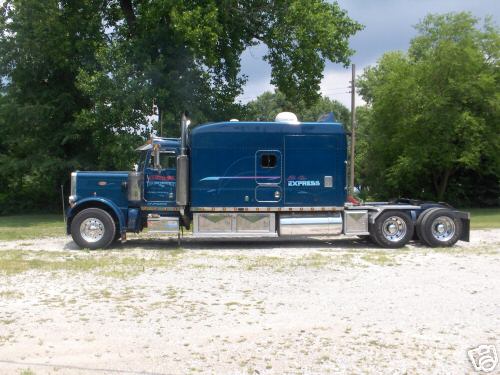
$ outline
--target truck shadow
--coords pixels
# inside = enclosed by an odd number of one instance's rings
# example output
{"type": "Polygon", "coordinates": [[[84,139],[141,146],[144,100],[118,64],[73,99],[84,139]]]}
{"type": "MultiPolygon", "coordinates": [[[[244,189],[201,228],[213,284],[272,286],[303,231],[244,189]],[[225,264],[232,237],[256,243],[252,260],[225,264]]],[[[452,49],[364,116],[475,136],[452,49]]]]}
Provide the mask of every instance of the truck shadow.
{"type": "Polygon", "coordinates": [[[176,238],[164,238],[158,239],[154,238],[132,239],[128,240],[124,243],[118,243],[109,248],[115,250],[131,250],[135,249],[154,250],[177,250],[181,249],[186,250],[241,250],[288,249],[308,248],[313,249],[321,248],[334,250],[355,249],[381,249],[379,246],[367,240],[351,238],[326,239],[320,238],[264,238],[258,239],[254,238],[242,239],[201,239],[189,237],[184,237],[179,246],[176,238]]]}

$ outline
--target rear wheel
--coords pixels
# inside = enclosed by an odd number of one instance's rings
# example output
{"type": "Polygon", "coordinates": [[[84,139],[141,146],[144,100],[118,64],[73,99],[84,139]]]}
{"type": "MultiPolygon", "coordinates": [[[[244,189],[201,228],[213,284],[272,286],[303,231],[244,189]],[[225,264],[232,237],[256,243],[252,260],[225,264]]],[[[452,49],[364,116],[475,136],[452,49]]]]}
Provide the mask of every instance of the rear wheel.
{"type": "Polygon", "coordinates": [[[423,239],[422,226],[422,222],[425,217],[430,213],[441,208],[437,207],[433,207],[426,210],[419,215],[415,224],[415,231],[419,240],[424,243],[426,243],[427,242],[423,239]]]}
{"type": "Polygon", "coordinates": [[[422,240],[428,245],[432,247],[447,247],[452,246],[457,242],[461,235],[463,229],[461,220],[455,217],[451,211],[447,209],[441,208],[428,212],[422,220],[420,231],[422,236],[422,240]]]}
{"type": "Polygon", "coordinates": [[[414,225],[410,216],[404,212],[400,211],[387,211],[389,212],[384,212],[376,219],[374,224],[371,227],[371,238],[379,245],[386,248],[399,248],[405,246],[412,238],[414,231],[414,225]]]}
{"type": "Polygon", "coordinates": [[[74,218],[71,224],[71,235],[76,244],[82,248],[96,249],[108,247],[115,239],[116,227],[113,219],[109,213],[101,209],[93,208],[88,208],[78,213],[74,218]]]}

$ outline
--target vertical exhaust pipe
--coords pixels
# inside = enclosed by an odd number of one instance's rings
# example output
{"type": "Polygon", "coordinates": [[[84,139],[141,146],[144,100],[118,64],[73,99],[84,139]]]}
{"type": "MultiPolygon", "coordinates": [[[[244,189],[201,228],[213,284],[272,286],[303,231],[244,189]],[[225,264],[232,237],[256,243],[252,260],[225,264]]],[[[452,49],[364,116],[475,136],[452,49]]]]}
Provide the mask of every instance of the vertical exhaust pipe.
{"type": "Polygon", "coordinates": [[[181,146],[180,155],[186,155],[186,151],[187,133],[187,129],[190,123],[186,115],[186,113],[182,113],[181,120],[181,146]]]}
{"type": "Polygon", "coordinates": [[[185,113],[183,113],[181,119],[181,143],[180,154],[177,158],[176,185],[176,203],[179,207],[181,216],[185,215],[185,209],[189,202],[189,157],[187,154],[187,145],[188,127],[190,122],[185,113]]]}

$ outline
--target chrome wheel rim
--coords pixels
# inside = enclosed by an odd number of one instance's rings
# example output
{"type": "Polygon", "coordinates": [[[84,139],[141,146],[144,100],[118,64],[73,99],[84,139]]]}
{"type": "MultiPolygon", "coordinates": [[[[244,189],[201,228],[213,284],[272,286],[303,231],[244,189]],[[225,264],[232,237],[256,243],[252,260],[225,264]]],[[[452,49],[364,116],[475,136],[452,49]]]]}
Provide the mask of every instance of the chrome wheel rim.
{"type": "Polygon", "coordinates": [[[86,242],[93,243],[98,241],[103,238],[105,232],[104,225],[100,219],[94,218],[86,218],[82,223],[80,227],[80,232],[81,236],[86,242]]]}
{"type": "Polygon", "coordinates": [[[449,240],[454,236],[456,232],[456,228],[455,223],[453,219],[447,216],[439,216],[432,222],[431,229],[432,236],[438,241],[445,242],[449,240]]]}
{"type": "Polygon", "coordinates": [[[391,216],[384,221],[382,227],[382,233],[385,239],[392,242],[398,242],[402,240],[406,236],[407,230],[407,226],[405,221],[401,217],[397,216],[391,216]]]}

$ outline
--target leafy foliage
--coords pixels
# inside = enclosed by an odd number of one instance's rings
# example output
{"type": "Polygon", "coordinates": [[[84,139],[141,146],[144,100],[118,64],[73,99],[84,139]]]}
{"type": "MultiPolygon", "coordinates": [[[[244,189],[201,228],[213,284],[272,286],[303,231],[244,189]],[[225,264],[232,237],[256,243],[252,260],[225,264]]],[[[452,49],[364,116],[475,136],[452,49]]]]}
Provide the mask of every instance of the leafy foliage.
{"type": "Polygon", "coordinates": [[[318,87],[326,60],[347,64],[352,53],[348,46],[348,38],[362,27],[350,18],[339,7],[324,0],[104,0],[5,0],[0,9],[0,212],[55,207],[59,201],[59,184],[68,182],[69,171],[77,169],[124,169],[130,166],[134,147],[140,139],[154,131],[159,134],[178,135],[178,122],[181,112],[188,109],[196,123],[242,116],[245,108],[234,100],[241,92],[246,79],[240,72],[240,56],[247,47],[260,43],[269,46],[268,60],[271,64],[273,81],[292,102],[313,102],[318,99],[318,87]],[[158,109],[160,122],[153,115],[153,103],[158,109]]]}
{"type": "Polygon", "coordinates": [[[295,103],[289,100],[284,94],[279,91],[275,91],[274,93],[266,92],[247,104],[247,111],[245,116],[247,120],[269,121],[273,121],[278,113],[286,111],[292,112],[296,114],[300,121],[316,121],[322,115],[331,112],[333,112],[337,121],[347,125],[350,120],[350,113],[348,109],[338,101],[326,97],[322,97],[312,105],[307,106],[304,102],[295,103]]]}
{"type": "Polygon", "coordinates": [[[95,69],[97,64],[94,55],[95,44],[100,42],[102,29],[98,1],[88,1],[84,3],[25,0],[4,2],[0,22],[1,27],[0,52],[0,74],[3,78],[3,95],[0,108],[0,212],[13,208],[26,210],[56,204],[60,183],[66,180],[70,170],[93,164],[93,158],[98,152],[86,129],[75,122],[75,115],[84,108],[91,108],[92,102],[74,85],[80,69],[95,69]]]}
{"type": "MultiPolygon", "coordinates": [[[[129,75],[130,79],[147,83],[149,99],[154,98],[160,113],[159,133],[165,128],[167,134],[177,135],[180,112],[189,109],[192,118],[198,123],[233,117],[242,117],[243,107],[234,102],[247,78],[240,74],[241,53],[248,47],[261,43],[267,45],[269,52],[265,58],[270,62],[272,70],[272,82],[294,103],[304,102],[310,104],[319,98],[318,92],[324,66],[326,60],[347,64],[352,53],[348,46],[348,38],[362,27],[350,19],[336,3],[330,4],[323,0],[210,0],[201,2],[192,0],[155,0],[148,2],[124,0],[109,3],[110,23],[115,31],[109,35],[115,41],[114,47],[126,57],[125,61],[134,66],[137,76],[129,75]]],[[[111,65],[105,74],[115,77],[116,73],[111,65]]]]}
{"type": "Polygon", "coordinates": [[[447,199],[458,203],[467,204],[488,200],[486,196],[478,197],[471,196],[476,190],[470,184],[470,177],[489,185],[489,201],[498,203],[500,167],[499,68],[500,36],[497,28],[487,18],[482,28],[477,27],[479,20],[466,13],[429,15],[416,27],[420,34],[412,40],[408,53],[393,52],[384,54],[376,66],[366,70],[360,82],[360,93],[369,105],[369,118],[360,125],[367,147],[362,157],[361,180],[373,195],[380,197],[408,196],[442,200],[447,192],[447,199]]]}

